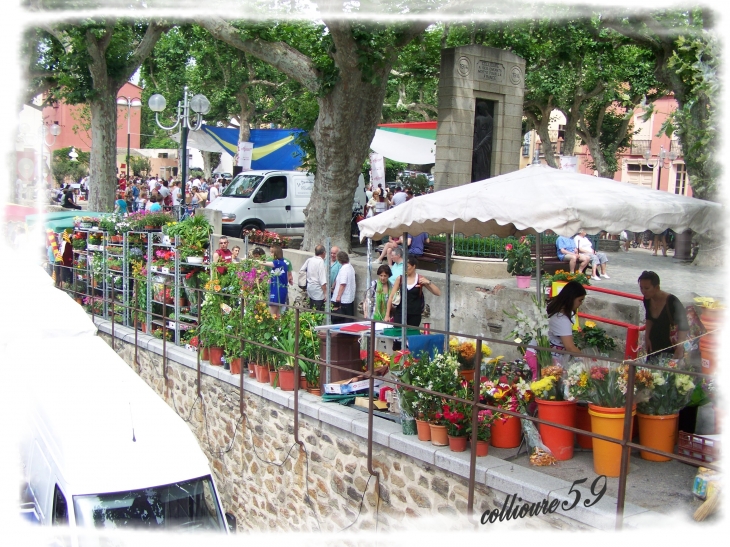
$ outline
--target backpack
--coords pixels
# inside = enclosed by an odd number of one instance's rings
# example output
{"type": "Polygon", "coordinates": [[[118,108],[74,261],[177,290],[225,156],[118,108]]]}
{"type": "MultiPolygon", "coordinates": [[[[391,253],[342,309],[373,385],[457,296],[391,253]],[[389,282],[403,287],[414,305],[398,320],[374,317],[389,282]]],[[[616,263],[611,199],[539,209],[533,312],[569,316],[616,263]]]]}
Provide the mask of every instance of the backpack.
{"type": "Polygon", "coordinates": [[[307,271],[309,259],[307,259],[300,269],[298,273],[298,278],[297,283],[299,287],[303,291],[307,289],[307,271]]]}
{"type": "Polygon", "coordinates": [[[167,206],[168,207],[172,206],[173,203],[171,193],[169,193],[164,197],[163,201],[163,205],[167,206]]]}

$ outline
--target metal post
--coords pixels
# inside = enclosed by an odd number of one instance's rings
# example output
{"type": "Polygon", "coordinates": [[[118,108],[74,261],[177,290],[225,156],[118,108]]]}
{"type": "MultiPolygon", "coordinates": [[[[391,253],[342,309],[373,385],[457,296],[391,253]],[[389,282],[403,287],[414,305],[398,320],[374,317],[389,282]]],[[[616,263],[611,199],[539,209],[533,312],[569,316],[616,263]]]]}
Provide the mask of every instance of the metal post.
{"type": "MultiPolygon", "coordinates": [[[[327,259],[326,291],[325,300],[325,325],[331,325],[331,317],[329,314],[331,311],[331,295],[330,276],[331,266],[332,266],[330,253],[331,249],[331,238],[327,237],[325,243],[327,251],[326,253],[327,259]]],[[[326,328],[326,345],[325,360],[327,365],[325,368],[325,384],[331,383],[331,371],[329,365],[331,361],[331,330],[326,328]]]]}
{"type": "Polygon", "coordinates": [[[631,437],[633,420],[633,396],[636,370],[633,361],[627,363],[628,369],[628,376],[625,411],[622,441],[621,461],[617,500],[617,507],[615,529],[618,531],[622,531],[627,477],[629,468],[629,461],[631,449],[626,443],[631,441],[631,437]]]}
{"type": "Polygon", "coordinates": [[[542,290],[541,283],[541,268],[540,264],[541,248],[541,237],[542,235],[539,231],[536,236],[536,273],[537,295],[537,302],[539,307],[543,300],[542,290]]]}
{"type": "MultiPolygon", "coordinates": [[[[447,233],[445,243],[446,264],[445,275],[445,317],[444,330],[450,333],[450,282],[451,270],[450,266],[451,256],[451,244],[452,246],[451,234],[447,233]]],[[[444,354],[448,351],[449,334],[446,334],[444,342],[444,354]]]]}
{"type": "Polygon", "coordinates": [[[128,106],[128,122],[127,145],[126,169],[126,176],[127,184],[129,184],[129,171],[130,153],[131,143],[130,124],[131,106],[128,106]]]}
{"type": "Polygon", "coordinates": [[[476,373],[473,385],[472,421],[471,438],[472,445],[470,459],[467,511],[468,515],[473,515],[475,474],[476,470],[476,449],[478,425],[478,407],[476,406],[479,401],[480,391],[480,381],[479,383],[482,354],[482,342],[481,338],[477,338],[476,343],[475,366],[478,364],[479,368],[476,373]]]}
{"type": "Polygon", "coordinates": [[[409,233],[405,232],[402,234],[403,258],[403,265],[400,290],[401,294],[401,321],[403,325],[402,328],[402,343],[401,350],[407,350],[407,309],[408,305],[407,298],[407,271],[408,249],[407,241],[409,233]]]}
{"type": "MultiPolygon", "coordinates": [[[[182,182],[181,186],[183,190],[181,194],[182,203],[179,209],[179,216],[181,217],[182,212],[186,206],[186,192],[185,192],[187,181],[187,147],[188,133],[189,129],[187,124],[187,120],[183,120],[181,132],[182,162],[181,160],[182,182]]],[[[185,99],[185,103],[187,108],[187,92],[186,90],[185,99]]]]}

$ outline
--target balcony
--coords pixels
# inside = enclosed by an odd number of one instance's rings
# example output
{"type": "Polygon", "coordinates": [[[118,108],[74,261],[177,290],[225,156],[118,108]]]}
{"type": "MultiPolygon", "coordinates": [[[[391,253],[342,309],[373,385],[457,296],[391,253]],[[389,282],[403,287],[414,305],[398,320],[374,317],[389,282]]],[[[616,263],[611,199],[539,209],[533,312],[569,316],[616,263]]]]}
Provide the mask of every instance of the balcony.
{"type": "Polygon", "coordinates": [[[630,155],[635,155],[642,156],[646,150],[651,150],[651,139],[645,140],[638,140],[634,139],[631,144],[630,151],[630,155]]]}

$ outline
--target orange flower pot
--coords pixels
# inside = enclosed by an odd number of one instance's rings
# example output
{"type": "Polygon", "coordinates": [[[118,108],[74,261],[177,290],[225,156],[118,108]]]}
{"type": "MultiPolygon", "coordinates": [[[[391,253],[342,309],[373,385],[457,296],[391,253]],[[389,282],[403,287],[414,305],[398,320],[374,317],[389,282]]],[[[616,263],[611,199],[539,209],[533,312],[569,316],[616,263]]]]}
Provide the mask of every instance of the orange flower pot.
{"type": "Polygon", "coordinates": [[[467,370],[459,370],[459,373],[465,381],[473,381],[475,376],[475,371],[474,369],[471,369],[467,370]]]}
{"type": "Polygon", "coordinates": [[[706,335],[700,338],[699,347],[701,357],[702,373],[710,374],[715,372],[719,353],[719,338],[714,335],[706,335]]]}
{"type": "Polygon", "coordinates": [[[267,365],[259,365],[255,365],[256,373],[256,380],[261,383],[269,383],[269,370],[267,365]]]}
{"type": "MultiPolygon", "coordinates": [[[[573,455],[575,439],[575,434],[570,431],[539,423],[539,431],[543,442],[550,450],[554,457],[558,460],[563,461],[571,459],[573,455]]],[[[540,399],[536,399],[538,410],[538,416],[541,420],[545,420],[572,427],[576,426],[576,409],[577,403],[574,401],[553,401],[540,399]]]]}
{"type": "MultiPolygon", "coordinates": [[[[201,350],[201,360],[205,361],[209,360],[209,348],[207,347],[202,347],[201,350]]],[[[146,329],[146,324],[142,322],[143,328],[143,333],[146,329]]]]}
{"type": "MultiPolygon", "coordinates": [[[[589,413],[591,417],[592,432],[617,439],[622,439],[625,413],[625,408],[610,408],[589,404],[589,413]]],[[[621,444],[615,443],[594,438],[593,442],[594,462],[594,470],[596,474],[611,477],[616,477],[620,476],[621,444]]],[[[635,407],[632,412],[633,417],[636,413],[635,407]]]]}
{"type": "Polygon", "coordinates": [[[489,443],[490,442],[486,441],[477,440],[476,445],[476,453],[477,457],[483,457],[488,455],[488,451],[489,443]]]}
{"type": "Polygon", "coordinates": [[[448,442],[450,450],[454,452],[462,452],[466,451],[467,445],[467,436],[454,436],[448,435],[448,442]]]}
{"type": "Polygon", "coordinates": [[[216,347],[214,346],[209,348],[210,362],[211,366],[222,366],[223,347],[216,347]]]}
{"type": "Polygon", "coordinates": [[[423,420],[416,419],[417,432],[417,436],[420,441],[430,441],[431,439],[430,425],[427,421],[423,420]]]}
{"type": "Polygon", "coordinates": [[[230,364],[230,370],[231,374],[240,374],[241,372],[241,358],[239,357],[232,360],[230,364]]]}
{"type": "Polygon", "coordinates": [[[249,377],[251,378],[255,378],[256,374],[255,367],[256,366],[255,363],[251,362],[249,362],[248,365],[249,377]]]}
{"type": "MultiPolygon", "coordinates": [[[[588,412],[588,405],[578,403],[576,410],[576,427],[585,431],[591,432],[591,418],[588,412]]],[[[593,450],[592,438],[590,436],[577,434],[576,437],[577,443],[579,447],[588,450],[593,450]]]]}
{"type": "MultiPolygon", "coordinates": [[[[674,447],[677,439],[677,427],[679,414],[677,413],[670,415],[647,415],[639,413],[637,414],[639,425],[639,441],[641,445],[671,453],[674,451],[674,447]]],[[[669,461],[671,458],[644,451],[640,451],[642,459],[659,462],[669,461]]]]}
{"type": "Polygon", "coordinates": [[[431,444],[438,446],[445,446],[449,445],[447,430],[446,425],[439,425],[429,424],[431,432],[431,444]]]}
{"type": "Polygon", "coordinates": [[[498,418],[491,424],[491,446],[498,448],[515,448],[519,446],[521,441],[521,419],[509,415],[506,420],[498,418]]]}
{"type": "Polygon", "coordinates": [[[269,384],[273,387],[280,387],[279,378],[279,371],[273,370],[269,370],[269,384]]]}
{"type": "Polygon", "coordinates": [[[279,380],[279,385],[283,391],[294,391],[295,382],[294,381],[294,370],[278,370],[279,380]]]}

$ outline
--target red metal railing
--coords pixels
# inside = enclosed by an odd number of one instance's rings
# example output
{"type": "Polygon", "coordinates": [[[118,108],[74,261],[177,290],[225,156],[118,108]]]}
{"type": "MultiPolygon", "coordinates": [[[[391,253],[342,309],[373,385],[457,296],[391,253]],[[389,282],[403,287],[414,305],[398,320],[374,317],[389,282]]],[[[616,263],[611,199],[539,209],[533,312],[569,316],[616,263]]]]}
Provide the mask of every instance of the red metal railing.
{"type": "MultiPolygon", "coordinates": [[[[637,358],[639,347],[639,332],[646,330],[644,325],[640,326],[620,321],[584,313],[578,313],[578,316],[587,320],[602,322],[627,329],[626,344],[624,358],[627,360],[633,360],[637,358]]],[[[599,287],[585,286],[586,289],[606,294],[637,300],[643,301],[643,296],[599,287]]]]}

